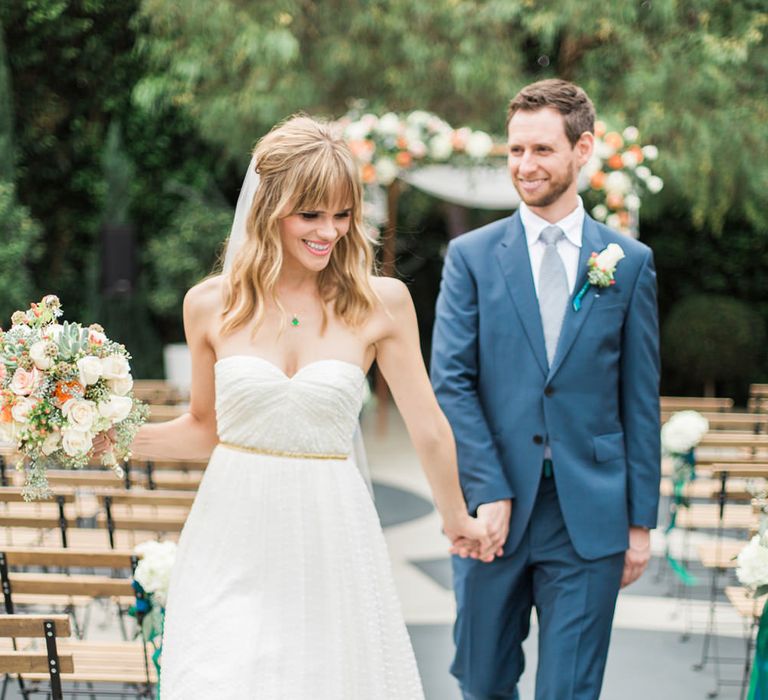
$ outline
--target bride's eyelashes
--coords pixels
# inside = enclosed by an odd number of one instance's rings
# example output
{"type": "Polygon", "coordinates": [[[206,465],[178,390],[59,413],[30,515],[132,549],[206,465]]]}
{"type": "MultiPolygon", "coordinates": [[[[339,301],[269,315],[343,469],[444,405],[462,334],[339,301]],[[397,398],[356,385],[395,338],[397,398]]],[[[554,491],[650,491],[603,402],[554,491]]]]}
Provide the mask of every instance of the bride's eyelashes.
{"type": "MultiPolygon", "coordinates": [[[[298,212],[298,215],[302,217],[302,219],[310,221],[315,220],[320,216],[321,212],[315,211],[308,211],[304,212],[298,212]]],[[[334,218],[338,220],[342,220],[347,219],[351,216],[351,210],[346,210],[334,214],[334,218]]]]}

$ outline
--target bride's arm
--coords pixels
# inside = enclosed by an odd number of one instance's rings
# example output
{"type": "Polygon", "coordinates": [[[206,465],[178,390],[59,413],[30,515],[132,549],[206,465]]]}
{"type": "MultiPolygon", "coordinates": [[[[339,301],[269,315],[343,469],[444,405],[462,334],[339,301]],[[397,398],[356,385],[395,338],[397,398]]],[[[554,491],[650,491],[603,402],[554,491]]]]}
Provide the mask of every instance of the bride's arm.
{"type": "Polygon", "coordinates": [[[136,456],[160,459],[183,459],[200,460],[207,459],[218,441],[216,427],[214,379],[215,354],[209,339],[210,323],[219,319],[221,305],[219,279],[213,278],[193,287],[185,296],[183,308],[185,333],[191,356],[191,371],[190,404],[188,412],[171,421],[146,424],[140,428],[132,445],[132,451],[136,456]]]}
{"type": "Polygon", "coordinates": [[[416,315],[410,294],[404,284],[391,278],[377,278],[375,288],[384,308],[377,312],[376,360],[386,380],[405,423],[429,483],[436,506],[443,520],[445,533],[454,541],[457,535],[481,541],[480,557],[492,559],[499,545],[490,539],[482,526],[469,516],[459,482],[455,443],[452,431],[433,393],[421,353],[416,315]]]}

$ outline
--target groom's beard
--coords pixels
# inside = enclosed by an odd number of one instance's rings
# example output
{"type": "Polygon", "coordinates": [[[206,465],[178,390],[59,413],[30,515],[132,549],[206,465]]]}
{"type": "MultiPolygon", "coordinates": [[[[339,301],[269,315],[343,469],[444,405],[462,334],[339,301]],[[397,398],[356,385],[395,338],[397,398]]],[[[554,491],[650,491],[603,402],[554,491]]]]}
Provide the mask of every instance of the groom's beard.
{"type": "Polygon", "coordinates": [[[555,203],[571,186],[578,175],[578,171],[574,166],[569,174],[564,177],[559,179],[550,175],[546,191],[532,195],[527,194],[522,188],[518,187],[518,179],[513,177],[513,183],[522,201],[526,203],[529,207],[536,207],[541,208],[549,206],[555,203]]]}

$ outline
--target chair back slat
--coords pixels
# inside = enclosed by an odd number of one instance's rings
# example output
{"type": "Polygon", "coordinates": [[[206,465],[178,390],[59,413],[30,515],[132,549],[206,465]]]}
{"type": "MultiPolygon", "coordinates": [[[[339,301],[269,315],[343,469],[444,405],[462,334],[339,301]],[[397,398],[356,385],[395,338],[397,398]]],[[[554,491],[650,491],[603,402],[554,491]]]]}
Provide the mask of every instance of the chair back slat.
{"type": "Polygon", "coordinates": [[[67,637],[71,635],[71,629],[69,616],[64,614],[52,615],[38,615],[0,615],[0,637],[18,637],[41,638],[45,636],[44,623],[49,620],[53,622],[57,637],[67,637]]]}

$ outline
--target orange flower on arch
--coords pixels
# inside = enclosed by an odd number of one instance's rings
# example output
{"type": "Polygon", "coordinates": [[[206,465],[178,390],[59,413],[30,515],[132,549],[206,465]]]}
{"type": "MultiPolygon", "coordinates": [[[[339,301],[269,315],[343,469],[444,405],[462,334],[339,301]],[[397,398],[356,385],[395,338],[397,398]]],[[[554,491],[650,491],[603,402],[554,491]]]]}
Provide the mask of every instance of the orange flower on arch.
{"type": "Polygon", "coordinates": [[[400,167],[406,168],[410,166],[412,162],[412,157],[410,153],[406,151],[401,151],[396,154],[395,160],[400,167]]]}
{"type": "Polygon", "coordinates": [[[596,171],[592,176],[590,180],[590,184],[592,188],[598,190],[603,189],[605,181],[606,176],[603,171],[596,171]]]}
{"type": "Polygon", "coordinates": [[[612,148],[617,150],[622,147],[624,143],[623,139],[619,133],[615,132],[610,132],[605,135],[603,139],[606,144],[612,148]]]}
{"type": "Polygon", "coordinates": [[[623,160],[619,154],[614,154],[609,158],[607,162],[609,166],[613,169],[618,170],[623,168],[623,160]]]}

